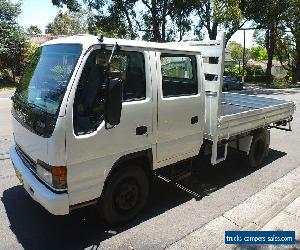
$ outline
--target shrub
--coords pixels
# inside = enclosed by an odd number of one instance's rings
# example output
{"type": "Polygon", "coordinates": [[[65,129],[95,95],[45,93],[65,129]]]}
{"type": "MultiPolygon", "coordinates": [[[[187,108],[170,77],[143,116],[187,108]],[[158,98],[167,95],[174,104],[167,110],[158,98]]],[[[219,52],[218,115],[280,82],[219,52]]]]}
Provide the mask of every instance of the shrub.
{"type": "Polygon", "coordinates": [[[283,78],[274,78],[272,84],[273,86],[274,84],[274,87],[278,88],[282,88],[289,87],[291,85],[291,81],[290,83],[287,79],[283,78]]]}
{"type": "Polygon", "coordinates": [[[233,76],[238,77],[240,75],[239,72],[239,67],[237,66],[233,66],[231,67],[226,67],[224,70],[224,75],[227,76],[233,76]]]}
{"type": "Polygon", "coordinates": [[[267,79],[265,75],[246,75],[245,78],[245,82],[263,82],[263,83],[267,82],[267,79]]]}
{"type": "Polygon", "coordinates": [[[0,69],[0,78],[1,82],[12,82],[13,80],[11,75],[8,69],[0,69]]]}
{"type": "Polygon", "coordinates": [[[248,75],[254,76],[259,75],[264,75],[264,71],[260,65],[246,65],[245,68],[245,73],[246,77],[248,75]]]}

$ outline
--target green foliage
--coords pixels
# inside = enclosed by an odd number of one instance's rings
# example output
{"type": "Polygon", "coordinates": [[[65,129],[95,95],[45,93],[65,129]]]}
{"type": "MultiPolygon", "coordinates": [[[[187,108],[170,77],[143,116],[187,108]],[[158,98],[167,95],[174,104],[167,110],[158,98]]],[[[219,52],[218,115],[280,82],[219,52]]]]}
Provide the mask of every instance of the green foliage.
{"type": "Polygon", "coordinates": [[[71,10],[77,10],[81,8],[85,5],[91,13],[88,22],[89,32],[93,34],[99,34],[99,30],[103,35],[114,36],[121,38],[127,38],[134,39],[140,36],[147,40],[163,42],[165,41],[182,40],[187,33],[192,29],[192,24],[193,20],[191,17],[192,13],[198,8],[199,4],[198,0],[140,0],[119,0],[115,1],[109,0],[93,0],[87,1],[65,0],[52,0],[53,4],[60,7],[66,6],[71,10]]]}
{"type": "Polygon", "coordinates": [[[2,81],[6,81],[8,82],[13,81],[12,77],[10,73],[7,69],[0,69],[0,80],[2,81]]]}
{"type": "Polygon", "coordinates": [[[262,81],[258,81],[258,85],[263,88],[283,89],[290,88],[300,88],[300,84],[299,83],[297,84],[292,83],[291,79],[287,78],[274,78],[271,84],[267,84],[262,81]]]}
{"type": "Polygon", "coordinates": [[[87,24],[87,14],[83,11],[79,11],[81,12],[65,12],[67,13],[60,12],[57,14],[53,21],[46,26],[46,30],[45,33],[55,35],[70,35],[87,33],[88,29],[87,24]]]}
{"type": "Polygon", "coordinates": [[[264,75],[264,72],[261,66],[259,65],[246,65],[245,68],[246,75],[252,76],[259,75],[264,75]]]}
{"type": "Polygon", "coordinates": [[[9,69],[12,73],[13,80],[16,81],[16,76],[20,74],[24,66],[24,55],[29,45],[27,36],[21,27],[17,25],[16,20],[21,11],[20,3],[13,4],[10,0],[0,0],[0,10],[1,8],[0,17],[0,69],[9,69]]]}
{"type": "MultiPolygon", "coordinates": [[[[89,32],[95,34],[101,33],[107,36],[136,39],[138,37],[148,40],[163,42],[168,41],[183,40],[187,34],[191,31],[200,39],[202,39],[206,29],[210,39],[215,39],[220,29],[227,31],[226,38],[227,41],[246,21],[250,21],[254,27],[261,30],[254,32],[254,42],[258,45],[250,50],[246,50],[245,61],[251,58],[258,61],[268,61],[267,66],[266,75],[271,81],[271,74],[272,60],[279,59],[282,63],[283,67],[287,69],[294,82],[300,81],[300,1],[296,0],[203,0],[118,0],[52,0],[53,4],[60,7],[66,6],[70,11],[77,11],[84,7],[88,8],[91,14],[88,20],[89,32]]],[[[240,45],[233,46],[232,56],[234,60],[241,62],[242,56],[242,50],[240,45]]]]}
{"type": "Polygon", "coordinates": [[[81,9],[81,4],[76,0],[52,0],[53,5],[57,6],[61,8],[65,6],[71,11],[77,11],[81,9]]]}
{"type": "Polygon", "coordinates": [[[178,40],[181,41],[187,32],[191,30],[192,24],[192,15],[194,10],[199,8],[199,1],[193,0],[182,1],[180,0],[157,0],[155,1],[145,0],[140,1],[143,3],[145,11],[143,11],[142,20],[143,21],[142,28],[144,31],[143,39],[161,42],[178,40]]]}
{"type": "Polygon", "coordinates": [[[239,77],[240,75],[240,70],[241,70],[239,66],[231,66],[229,67],[225,67],[224,71],[224,75],[227,76],[232,76],[239,77]]]}
{"type": "Polygon", "coordinates": [[[266,46],[265,45],[265,32],[261,31],[263,30],[258,30],[256,29],[253,33],[253,42],[258,45],[262,47],[266,46]]]}
{"type": "Polygon", "coordinates": [[[6,0],[0,0],[0,11],[1,9],[0,16],[0,20],[1,22],[5,21],[8,25],[15,25],[17,17],[20,15],[21,11],[21,3],[17,2],[19,3],[14,4],[10,1],[6,0]]]}
{"type": "Polygon", "coordinates": [[[243,1],[239,0],[205,0],[199,1],[201,6],[197,9],[199,20],[198,29],[202,30],[204,27],[208,32],[210,39],[216,39],[216,34],[217,36],[218,29],[224,29],[227,31],[226,38],[227,42],[233,34],[241,27],[243,26],[244,22],[243,5],[243,1]]]}
{"type": "Polygon", "coordinates": [[[41,28],[40,30],[36,25],[31,25],[30,27],[26,29],[27,34],[33,35],[42,34],[41,28]]]}
{"type": "Polygon", "coordinates": [[[251,59],[255,60],[256,61],[266,61],[267,59],[267,50],[264,48],[258,45],[254,45],[256,46],[251,47],[250,51],[250,55],[251,59]]]}
{"type": "Polygon", "coordinates": [[[255,22],[260,29],[266,29],[265,36],[265,41],[264,46],[267,50],[268,58],[267,68],[265,74],[268,79],[269,77],[269,82],[271,82],[271,73],[272,61],[275,55],[276,41],[277,31],[280,25],[281,19],[286,10],[286,7],[290,1],[288,0],[263,0],[265,1],[257,0],[250,0],[245,2],[245,13],[247,17],[255,22]]]}
{"type": "Polygon", "coordinates": [[[286,6],[286,10],[282,17],[280,30],[277,33],[277,45],[276,52],[279,59],[283,67],[287,70],[288,74],[292,78],[292,82],[295,84],[300,81],[300,18],[299,20],[300,12],[300,0],[290,0],[286,6]],[[291,32],[284,32],[288,30],[291,32]]]}
{"type": "Polygon", "coordinates": [[[271,27],[269,26],[276,26],[276,24],[278,24],[281,17],[285,11],[288,4],[290,0],[263,0],[265,1],[257,0],[249,0],[244,2],[245,10],[245,14],[248,18],[252,20],[258,24],[260,28],[264,28],[267,29],[271,27]]]}
{"type": "MultiPolygon", "coordinates": [[[[242,62],[243,60],[243,53],[244,49],[242,45],[236,42],[232,42],[230,48],[230,52],[232,59],[236,61],[237,62],[242,62]]],[[[247,47],[245,50],[245,64],[250,58],[250,51],[247,47]]]]}
{"type": "Polygon", "coordinates": [[[290,83],[286,78],[274,78],[273,82],[274,83],[272,84],[278,88],[283,88],[291,84],[290,83]]]}

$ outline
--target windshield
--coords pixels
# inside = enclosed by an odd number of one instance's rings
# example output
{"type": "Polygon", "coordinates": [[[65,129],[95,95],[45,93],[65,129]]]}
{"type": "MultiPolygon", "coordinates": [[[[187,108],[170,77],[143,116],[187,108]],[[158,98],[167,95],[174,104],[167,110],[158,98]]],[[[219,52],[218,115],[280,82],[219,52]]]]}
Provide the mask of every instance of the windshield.
{"type": "Polygon", "coordinates": [[[76,65],[82,49],[80,44],[59,44],[55,45],[49,45],[39,48],[25,68],[24,73],[19,83],[13,98],[13,106],[12,113],[15,119],[19,121],[23,126],[34,133],[47,138],[51,136],[54,130],[60,106],[66,90],[66,88],[76,65]]]}
{"type": "Polygon", "coordinates": [[[57,114],[67,86],[76,64],[81,53],[81,45],[77,44],[56,44],[54,45],[47,45],[40,48],[35,53],[26,67],[23,75],[16,90],[16,97],[25,105],[38,108],[51,115],[57,114]]]}

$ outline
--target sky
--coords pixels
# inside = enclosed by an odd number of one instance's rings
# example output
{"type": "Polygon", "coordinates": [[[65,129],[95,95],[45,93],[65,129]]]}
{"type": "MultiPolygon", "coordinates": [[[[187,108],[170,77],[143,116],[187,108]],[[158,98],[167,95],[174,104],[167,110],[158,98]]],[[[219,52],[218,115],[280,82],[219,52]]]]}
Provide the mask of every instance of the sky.
{"type": "MultiPolygon", "coordinates": [[[[37,26],[44,32],[46,25],[53,20],[59,9],[59,8],[53,6],[51,0],[23,0],[22,3],[22,12],[18,20],[18,23],[22,26],[26,28],[30,26],[31,25],[35,25],[37,26]]],[[[18,2],[18,0],[13,0],[14,3],[18,2]]]]}
{"type": "MultiPolygon", "coordinates": [[[[53,6],[51,0],[22,0],[22,12],[18,20],[20,25],[26,28],[32,25],[37,25],[44,33],[46,25],[52,21],[59,10],[59,8],[53,6]]],[[[243,45],[243,31],[237,31],[232,37],[229,41],[235,41],[243,45]]],[[[248,48],[252,46],[253,31],[247,29],[246,34],[246,47],[248,48]]],[[[12,0],[13,3],[18,2],[18,0],[12,0]]]]}

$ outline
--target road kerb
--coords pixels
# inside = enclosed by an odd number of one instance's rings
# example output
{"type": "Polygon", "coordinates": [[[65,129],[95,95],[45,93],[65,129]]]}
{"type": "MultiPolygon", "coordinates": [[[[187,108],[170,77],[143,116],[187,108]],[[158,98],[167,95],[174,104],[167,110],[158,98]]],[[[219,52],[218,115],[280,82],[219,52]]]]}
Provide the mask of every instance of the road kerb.
{"type": "Polygon", "coordinates": [[[188,235],[184,238],[170,245],[168,249],[181,249],[188,248],[195,249],[204,246],[209,246],[209,243],[215,249],[230,249],[235,247],[235,245],[224,245],[224,232],[228,230],[259,230],[278,214],[285,209],[295,200],[300,196],[300,166],[274,182],[259,192],[250,197],[242,203],[235,207],[188,235]],[[210,228],[216,228],[215,232],[206,231],[210,228]],[[207,237],[207,233],[213,233],[213,237],[207,237]],[[257,205],[259,209],[250,210],[257,205]],[[261,202],[260,204],[253,204],[254,201],[261,202]],[[272,195],[276,197],[276,199],[272,199],[272,195]],[[224,223],[224,219],[228,221],[228,223],[224,223]],[[243,216],[248,218],[243,218],[243,216]]]}

